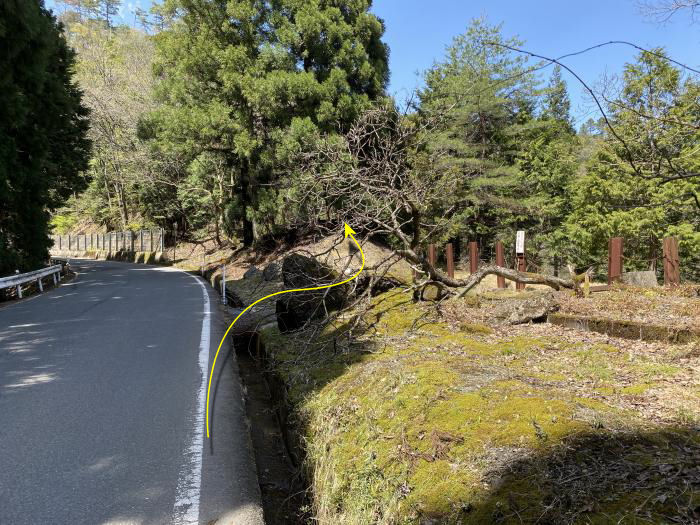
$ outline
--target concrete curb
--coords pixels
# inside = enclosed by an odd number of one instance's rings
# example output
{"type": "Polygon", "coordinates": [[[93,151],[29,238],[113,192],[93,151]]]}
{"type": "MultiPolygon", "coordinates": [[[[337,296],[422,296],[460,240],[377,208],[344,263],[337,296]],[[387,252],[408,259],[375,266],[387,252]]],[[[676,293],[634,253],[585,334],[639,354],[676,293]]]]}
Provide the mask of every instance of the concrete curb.
{"type": "Polygon", "coordinates": [[[548,323],[584,331],[596,332],[615,337],[634,340],[651,341],[657,341],[682,344],[693,341],[700,340],[700,331],[687,328],[679,328],[667,326],[653,325],[632,321],[622,321],[605,318],[589,317],[558,313],[548,315],[548,323]]]}
{"type": "MultiPolygon", "coordinates": [[[[246,410],[244,393],[241,385],[236,354],[230,340],[222,346],[214,374],[211,396],[212,404],[210,417],[212,440],[205,439],[202,478],[202,498],[200,502],[200,523],[215,523],[219,525],[265,525],[257,468],[246,410]],[[235,483],[230,482],[232,475],[235,483]]],[[[219,293],[215,288],[207,287],[212,311],[212,326],[209,369],[227,326],[219,293]]]]}

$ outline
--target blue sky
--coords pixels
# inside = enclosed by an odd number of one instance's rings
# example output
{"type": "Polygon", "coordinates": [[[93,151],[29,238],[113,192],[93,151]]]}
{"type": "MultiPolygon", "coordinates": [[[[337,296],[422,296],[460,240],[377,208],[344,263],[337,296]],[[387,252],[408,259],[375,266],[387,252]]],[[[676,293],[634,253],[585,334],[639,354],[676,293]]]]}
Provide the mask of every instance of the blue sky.
{"type": "MultiPolygon", "coordinates": [[[[644,18],[639,12],[636,0],[518,0],[375,0],[374,12],[385,21],[387,28],[385,39],[391,49],[391,79],[390,92],[401,99],[421,84],[420,73],[442,57],[446,46],[454,36],[464,32],[471,19],[485,15],[491,24],[503,23],[503,33],[507,36],[517,35],[526,42],[525,49],[547,56],[558,56],[610,40],[627,40],[646,48],[664,46],[673,58],[694,67],[699,67],[700,24],[691,26],[689,15],[682,13],[664,26],[644,18]]],[[[594,85],[604,74],[610,75],[620,73],[625,62],[633,60],[636,51],[625,46],[609,46],[565,61],[587,82],[594,85]]],[[[572,99],[572,111],[577,121],[581,122],[590,116],[598,116],[585,95],[582,87],[571,77],[565,73],[572,99]]],[[[133,16],[128,12],[137,6],[148,8],[151,0],[125,0],[121,10],[124,22],[133,23],[133,16]]],[[[47,6],[52,7],[54,0],[47,0],[47,6]]]]}

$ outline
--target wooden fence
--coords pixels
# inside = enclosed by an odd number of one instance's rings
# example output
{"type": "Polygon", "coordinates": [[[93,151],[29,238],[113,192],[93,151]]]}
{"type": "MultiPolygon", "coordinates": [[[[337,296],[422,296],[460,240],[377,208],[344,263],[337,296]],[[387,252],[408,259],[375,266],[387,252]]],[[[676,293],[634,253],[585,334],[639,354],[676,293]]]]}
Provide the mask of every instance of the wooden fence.
{"type": "MultiPolygon", "coordinates": [[[[664,285],[669,286],[676,286],[680,284],[680,261],[677,237],[669,237],[663,240],[663,253],[664,285]]],[[[624,240],[621,236],[609,239],[608,262],[608,286],[591,287],[591,291],[601,291],[606,290],[615,282],[620,280],[624,272],[624,240]]],[[[526,271],[527,267],[526,254],[524,243],[524,232],[523,236],[515,250],[515,268],[520,271],[526,271]]],[[[469,269],[472,274],[478,270],[479,264],[479,243],[471,241],[469,245],[469,269]]],[[[454,247],[453,243],[448,243],[445,247],[445,260],[448,276],[455,277],[454,247]]],[[[505,250],[502,241],[495,241],[495,264],[505,268],[505,250]]],[[[428,244],[428,260],[434,267],[437,263],[438,247],[434,244],[428,244]]],[[[506,279],[498,275],[497,280],[497,288],[506,288],[506,279]]],[[[521,290],[526,287],[517,282],[516,289],[521,290]]]]}

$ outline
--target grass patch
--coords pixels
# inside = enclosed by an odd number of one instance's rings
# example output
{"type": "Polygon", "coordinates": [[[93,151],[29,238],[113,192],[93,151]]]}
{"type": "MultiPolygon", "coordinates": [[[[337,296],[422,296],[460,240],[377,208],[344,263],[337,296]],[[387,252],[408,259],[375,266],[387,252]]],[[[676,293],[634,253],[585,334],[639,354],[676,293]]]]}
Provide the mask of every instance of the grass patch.
{"type": "Polygon", "coordinates": [[[697,435],[687,428],[694,416],[692,409],[673,426],[655,427],[624,403],[629,398],[643,399],[658,378],[673,378],[683,368],[659,358],[632,356],[614,345],[531,335],[504,336],[483,325],[466,321],[450,324],[441,319],[434,307],[414,303],[406,294],[390,292],[375,299],[372,310],[365,316],[369,331],[347,338],[347,324],[330,327],[313,343],[302,337],[283,336],[272,327],[265,330],[263,341],[276,371],[286,386],[306,449],[306,467],[313,489],[315,517],[322,524],[522,523],[632,522],[692,517],[697,490],[692,488],[692,468],[700,457],[697,435]],[[664,473],[670,465],[686,466],[675,471],[672,484],[664,473]]]}

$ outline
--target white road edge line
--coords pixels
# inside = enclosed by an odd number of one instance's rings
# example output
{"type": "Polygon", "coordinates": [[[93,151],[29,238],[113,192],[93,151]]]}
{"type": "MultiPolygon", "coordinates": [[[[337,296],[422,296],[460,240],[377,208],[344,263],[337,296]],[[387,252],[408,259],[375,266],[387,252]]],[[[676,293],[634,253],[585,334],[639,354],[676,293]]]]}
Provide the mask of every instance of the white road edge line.
{"type": "Polygon", "coordinates": [[[201,489],[203,454],[206,393],[208,364],[209,360],[211,324],[211,313],[209,296],[206,287],[198,277],[188,274],[195,279],[202,290],[204,301],[204,312],[198,359],[200,375],[200,385],[197,394],[196,412],[192,432],[192,441],[185,453],[185,461],[178,478],[172,523],[180,525],[195,525],[199,523],[199,512],[201,489]]]}

